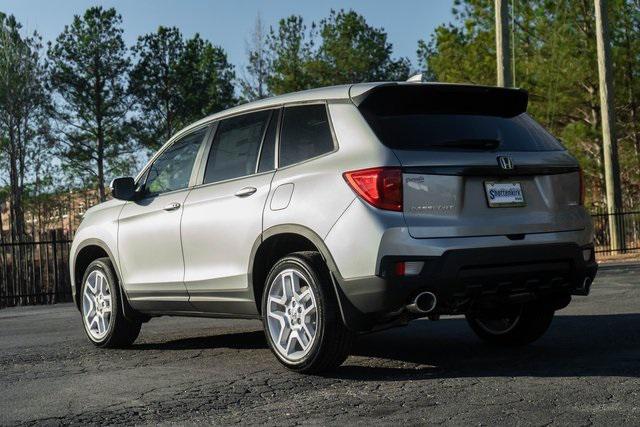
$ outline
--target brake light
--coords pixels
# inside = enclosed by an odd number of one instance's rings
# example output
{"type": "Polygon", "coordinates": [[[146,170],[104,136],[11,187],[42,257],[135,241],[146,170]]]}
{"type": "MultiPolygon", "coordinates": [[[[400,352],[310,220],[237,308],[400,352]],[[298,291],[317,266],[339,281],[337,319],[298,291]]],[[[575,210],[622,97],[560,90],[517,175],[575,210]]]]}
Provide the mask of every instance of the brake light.
{"type": "Polygon", "coordinates": [[[395,275],[398,276],[404,276],[406,272],[406,267],[405,262],[397,262],[395,266],[395,275]]]}
{"type": "Polygon", "coordinates": [[[424,261],[400,261],[395,264],[395,276],[416,276],[420,274],[424,265],[424,261]]]}
{"type": "Polygon", "coordinates": [[[582,168],[579,168],[579,203],[580,205],[584,205],[585,197],[585,183],[584,174],[582,168]]]}
{"type": "Polygon", "coordinates": [[[374,168],[345,172],[343,176],[352,189],[363,199],[374,207],[385,210],[398,211],[402,211],[403,207],[402,202],[402,173],[400,168],[384,167],[374,168]]]}

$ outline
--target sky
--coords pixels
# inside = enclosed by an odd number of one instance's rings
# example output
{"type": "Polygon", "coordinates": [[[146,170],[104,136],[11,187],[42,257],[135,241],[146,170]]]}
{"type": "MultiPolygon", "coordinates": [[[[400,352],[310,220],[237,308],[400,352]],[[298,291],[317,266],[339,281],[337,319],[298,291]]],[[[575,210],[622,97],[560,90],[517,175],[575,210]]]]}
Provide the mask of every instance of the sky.
{"type": "Polygon", "coordinates": [[[178,27],[187,38],[197,33],[226,50],[230,60],[240,72],[246,63],[246,48],[258,13],[267,28],[272,25],[276,26],[279,19],[292,14],[301,15],[306,22],[317,21],[327,16],[331,9],[352,9],[363,15],[369,24],[375,27],[383,27],[388,33],[389,41],[394,45],[394,57],[408,57],[415,67],[417,40],[429,38],[434,28],[441,24],[451,21],[453,0],[398,0],[392,1],[368,0],[261,0],[130,0],[126,1],[48,0],[0,0],[0,11],[14,15],[29,32],[36,30],[41,34],[45,43],[54,39],[72,19],[74,14],[82,14],[87,7],[101,5],[106,8],[113,7],[122,15],[125,41],[129,46],[133,45],[139,35],[155,31],[159,25],[178,27]]]}

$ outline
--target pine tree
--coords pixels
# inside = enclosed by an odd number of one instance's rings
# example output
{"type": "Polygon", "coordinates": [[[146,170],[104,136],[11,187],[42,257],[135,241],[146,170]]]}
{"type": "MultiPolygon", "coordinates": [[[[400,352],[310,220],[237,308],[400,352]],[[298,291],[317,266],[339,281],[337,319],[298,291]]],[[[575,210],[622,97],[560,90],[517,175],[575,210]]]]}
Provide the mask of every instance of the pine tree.
{"type": "Polygon", "coordinates": [[[130,73],[130,87],[137,106],[137,113],[134,121],[137,137],[143,145],[152,149],[157,149],[177,131],[190,123],[207,115],[229,107],[236,103],[233,82],[236,74],[223,49],[213,45],[196,34],[193,38],[185,41],[180,31],[176,28],[160,27],[156,32],[140,36],[133,50],[137,60],[130,73]]]}
{"type": "Polygon", "coordinates": [[[405,58],[392,59],[393,45],[387,41],[387,35],[383,28],[375,28],[367,24],[365,18],[353,11],[332,11],[329,16],[317,24],[313,23],[308,29],[301,16],[293,16],[280,20],[277,31],[272,28],[268,37],[268,44],[270,52],[270,74],[267,80],[270,91],[277,94],[323,86],[373,81],[403,81],[408,77],[410,66],[409,60],[405,58]]]}
{"type": "Polygon", "coordinates": [[[125,79],[130,66],[125,45],[122,38],[122,18],[113,8],[91,7],[81,16],[76,15],[73,20],[49,47],[50,74],[49,79],[55,101],[55,116],[62,145],[60,152],[64,166],[71,174],[86,177],[97,186],[101,200],[105,200],[105,182],[108,177],[128,171],[135,162],[132,144],[127,123],[127,117],[131,106],[125,79]]]}
{"type": "Polygon", "coordinates": [[[40,55],[41,45],[40,38],[36,32],[31,37],[24,37],[20,34],[21,26],[14,17],[0,14],[0,163],[9,173],[9,194],[12,241],[21,241],[25,235],[24,202],[31,161],[46,144],[46,127],[47,97],[43,80],[44,65],[40,55]]]}

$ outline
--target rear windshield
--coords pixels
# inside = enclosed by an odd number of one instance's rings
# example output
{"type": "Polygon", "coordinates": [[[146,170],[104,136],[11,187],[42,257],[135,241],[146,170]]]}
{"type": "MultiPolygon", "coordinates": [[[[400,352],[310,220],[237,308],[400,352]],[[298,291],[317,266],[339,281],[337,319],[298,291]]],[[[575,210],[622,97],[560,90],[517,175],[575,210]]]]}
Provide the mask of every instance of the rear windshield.
{"type": "Polygon", "coordinates": [[[528,93],[520,89],[442,84],[398,84],[380,86],[355,101],[367,121],[382,142],[391,148],[399,149],[540,151],[555,151],[564,149],[558,141],[526,113],[528,93]]]}
{"type": "Polygon", "coordinates": [[[459,114],[407,114],[379,116],[365,112],[365,117],[376,134],[385,145],[393,149],[464,150],[546,151],[555,151],[564,149],[556,139],[525,112],[513,117],[504,117],[485,115],[459,114]]]}

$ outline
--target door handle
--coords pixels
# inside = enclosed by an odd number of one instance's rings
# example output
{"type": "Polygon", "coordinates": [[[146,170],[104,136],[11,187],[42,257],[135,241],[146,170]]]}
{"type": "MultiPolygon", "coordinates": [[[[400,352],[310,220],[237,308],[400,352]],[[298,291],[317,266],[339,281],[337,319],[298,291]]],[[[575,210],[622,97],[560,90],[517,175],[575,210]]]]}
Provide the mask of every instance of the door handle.
{"type": "Polygon", "coordinates": [[[177,202],[173,202],[164,207],[164,210],[167,211],[172,211],[177,209],[180,208],[181,204],[177,202]]]}
{"type": "Polygon", "coordinates": [[[258,190],[254,187],[244,187],[235,193],[235,196],[240,197],[246,197],[251,195],[255,193],[258,190]]]}

